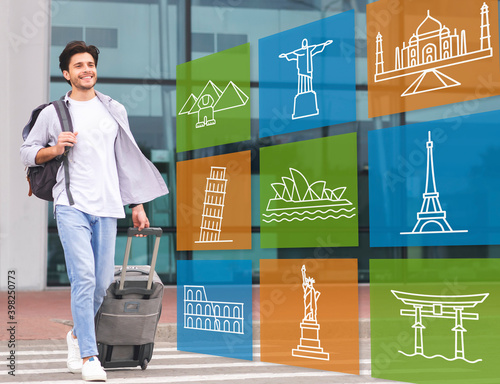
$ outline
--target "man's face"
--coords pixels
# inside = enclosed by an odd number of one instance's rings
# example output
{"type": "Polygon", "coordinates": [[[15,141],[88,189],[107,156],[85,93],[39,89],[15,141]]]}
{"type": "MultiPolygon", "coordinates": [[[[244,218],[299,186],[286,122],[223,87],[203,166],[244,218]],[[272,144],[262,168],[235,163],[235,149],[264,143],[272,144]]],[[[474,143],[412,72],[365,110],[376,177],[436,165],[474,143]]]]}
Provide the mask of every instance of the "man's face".
{"type": "Polygon", "coordinates": [[[72,87],[82,90],[89,90],[93,88],[97,80],[96,68],[93,57],[89,53],[85,52],[83,53],[79,53],[72,56],[68,67],[68,71],[63,71],[63,77],[71,82],[72,87]]]}

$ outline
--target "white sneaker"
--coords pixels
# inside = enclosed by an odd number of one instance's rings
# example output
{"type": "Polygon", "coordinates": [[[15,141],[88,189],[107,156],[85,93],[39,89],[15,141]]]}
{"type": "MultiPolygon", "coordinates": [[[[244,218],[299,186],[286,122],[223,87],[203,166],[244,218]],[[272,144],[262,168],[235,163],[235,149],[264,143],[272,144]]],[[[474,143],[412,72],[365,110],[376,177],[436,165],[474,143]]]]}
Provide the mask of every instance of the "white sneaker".
{"type": "Polygon", "coordinates": [[[91,357],[90,359],[83,364],[82,373],[82,379],[88,381],[106,381],[107,377],[106,373],[102,367],[99,360],[95,357],[91,357]]]}
{"type": "Polygon", "coordinates": [[[66,338],[68,349],[67,367],[71,373],[77,373],[81,372],[82,368],[82,360],[80,355],[80,351],[78,343],[78,340],[72,337],[72,331],[69,331],[66,338]]]}

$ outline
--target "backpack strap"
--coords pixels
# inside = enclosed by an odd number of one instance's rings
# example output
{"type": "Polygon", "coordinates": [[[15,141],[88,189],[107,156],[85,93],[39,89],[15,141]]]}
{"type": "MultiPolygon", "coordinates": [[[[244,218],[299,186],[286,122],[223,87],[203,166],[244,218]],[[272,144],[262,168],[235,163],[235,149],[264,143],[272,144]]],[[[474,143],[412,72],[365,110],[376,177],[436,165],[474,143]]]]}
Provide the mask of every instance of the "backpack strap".
{"type": "MultiPolygon", "coordinates": [[[[54,101],[53,104],[56,110],[63,131],[73,132],[72,120],[65,102],[62,98],[61,100],[54,101]]],[[[70,205],[74,205],[74,200],[71,193],[70,186],[69,165],[68,156],[68,152],[70,148],[67,148],[63,155],[63,164],[65,180],[65,184],[66,192],[70,205]]]]}

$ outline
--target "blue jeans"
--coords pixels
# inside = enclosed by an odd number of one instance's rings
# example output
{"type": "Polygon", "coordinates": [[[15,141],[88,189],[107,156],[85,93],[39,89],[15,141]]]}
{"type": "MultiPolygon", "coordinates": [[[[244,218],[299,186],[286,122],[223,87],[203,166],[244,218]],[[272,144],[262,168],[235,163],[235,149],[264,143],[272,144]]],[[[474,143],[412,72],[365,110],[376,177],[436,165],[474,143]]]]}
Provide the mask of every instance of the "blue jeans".
{"type": "Polygon", "coordinates": [[[69,206],[56,205],[56,218],[59,235],[64,251],[68,276],[71,286],[71,308],[74,325],[73,331],[78,340],[82,358],[97,355],[97,347],[94,322],[94,318],[102,302],[108,288],[114,278],[114,264],[117,218],[100,217],[87,214],[69,206]]]}

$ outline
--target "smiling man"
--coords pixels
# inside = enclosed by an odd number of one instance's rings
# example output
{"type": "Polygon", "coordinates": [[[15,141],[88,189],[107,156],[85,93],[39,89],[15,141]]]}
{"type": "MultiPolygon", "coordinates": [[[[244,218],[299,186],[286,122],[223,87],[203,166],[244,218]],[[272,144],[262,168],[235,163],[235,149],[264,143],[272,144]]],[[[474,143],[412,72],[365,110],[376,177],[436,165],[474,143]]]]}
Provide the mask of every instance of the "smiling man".
{"type": "Polygon", "coordinates": [[[42,110],[28,137],[21,148],[21,157],[26,166],[40,165],[62,154],[68,148],[71,199],[66,191],[63,167],[59,168],[53,192],[54,208],[58,231],[64,251],[67,271],[71,287],[71,305],[74,327],[67,335],[68,353],[67,366],[71,373],[82,372],[82,379],[89,381],[106,381],[106,373],[99,363],[94,324],[94,318],[114,277],[114,263],[117,219],[125,217],[124,205],[130,204],[133,223],[140,230],[150,225],[142,204],[166,194],[168,190],[161,175],[155,167],[140,151],[130,131],[127,114],[123,105],[94,89],[97,79],[98,48],[81,41],[73,41],[66,46],[59,58],[60,68],[71,89],[65,96],[64,101],[70,113],[74,132],[63,132],[54,106],[50,105],[42,110]]]}

